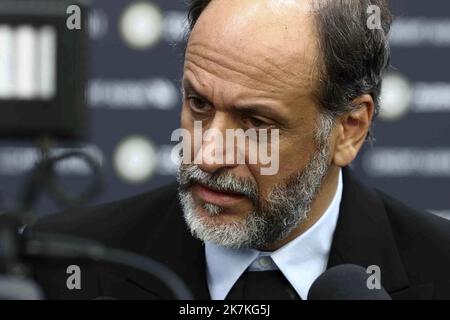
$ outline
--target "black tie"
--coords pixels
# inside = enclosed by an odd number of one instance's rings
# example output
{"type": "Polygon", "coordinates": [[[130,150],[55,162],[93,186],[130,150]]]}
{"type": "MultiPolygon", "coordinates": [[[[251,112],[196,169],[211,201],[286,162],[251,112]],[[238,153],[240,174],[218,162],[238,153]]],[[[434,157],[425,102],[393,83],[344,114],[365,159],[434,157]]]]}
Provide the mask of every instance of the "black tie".
{"type": "Polygon", "coordinates": [[[232,288],[226,298],[226,300],[302,300],[292,286],[284,276],[281,271],[277,270],[273,271],[250,271],[246,270],[241,276],[232,288]]]}

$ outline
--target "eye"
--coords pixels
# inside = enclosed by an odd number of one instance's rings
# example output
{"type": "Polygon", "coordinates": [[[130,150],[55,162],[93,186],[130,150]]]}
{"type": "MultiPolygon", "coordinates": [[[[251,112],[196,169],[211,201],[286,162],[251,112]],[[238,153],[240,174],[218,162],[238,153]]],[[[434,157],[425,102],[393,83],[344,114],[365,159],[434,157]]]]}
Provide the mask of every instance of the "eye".
{"type": "Polygon", "coordinates": [[[271,125],[261,119],[253,117],[249,117],[251,118],[247,118],[246,121],[250,128],[251,127],[257,129],[266,129],[270,127],[271,125]]]}
{"type": "Polygon", "coordinates": [[[187,98],[187,103],[188,101],[189,106],[194,112],[201,113],[209,112],[211,109],[211,107],[207,102],[200,98],[193,96],[191,96],[187,98]]]}

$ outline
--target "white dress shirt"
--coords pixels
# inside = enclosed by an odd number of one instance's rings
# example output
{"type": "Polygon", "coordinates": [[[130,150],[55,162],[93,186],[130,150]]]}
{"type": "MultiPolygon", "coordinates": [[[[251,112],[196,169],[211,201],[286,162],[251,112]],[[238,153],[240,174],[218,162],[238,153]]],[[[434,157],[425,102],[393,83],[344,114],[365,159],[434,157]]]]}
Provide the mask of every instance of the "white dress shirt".
{"type": "Polygon", "coordinates": [[[205,243],[205,249],[207,268],[207,281],[210,294],[213,300],[223,300],[237,281],[247,268],[252,271],[280,270],[302,299],[306,300],[309,289],[316,278],[326,270],[332,241],[338,218],[343,186],[342,173],[340,170],[337,189],[329,206],[319,220],[307,230],[299,236],[274,252],[263,252],[252,249],[232,249],[209,243],[205,243]]]}

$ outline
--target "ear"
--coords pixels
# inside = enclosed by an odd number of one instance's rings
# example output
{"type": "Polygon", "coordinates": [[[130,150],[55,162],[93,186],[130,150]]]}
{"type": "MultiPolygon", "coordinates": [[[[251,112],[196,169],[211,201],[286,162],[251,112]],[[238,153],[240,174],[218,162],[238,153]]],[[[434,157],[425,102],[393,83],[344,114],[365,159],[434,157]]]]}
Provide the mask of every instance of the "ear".
{"type": "Polygon", "coordinates": [[[372,121],[375,107],[373,99],[371,95],[365,94],[352,101],[353,105],[360,106],[353,111],[346,113],[338,118],[333,159],[334,164],[340,167],[348,166],[356,157],[360,149],[364,143],[368,134],[372,121]]]}

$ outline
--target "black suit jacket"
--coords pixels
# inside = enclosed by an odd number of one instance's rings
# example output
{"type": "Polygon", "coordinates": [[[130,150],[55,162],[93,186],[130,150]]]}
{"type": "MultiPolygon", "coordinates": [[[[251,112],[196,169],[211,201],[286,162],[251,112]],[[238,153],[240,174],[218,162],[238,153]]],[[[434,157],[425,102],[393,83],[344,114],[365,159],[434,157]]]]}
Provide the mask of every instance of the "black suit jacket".
{"type": "MultiPolygon", "coordinates": [[[[450,222],[426,212],[417,211],[408,207],[378,190],[367,187],[355,178],[350,169],[344,167],[343,174],[344,185],[339,217],[329,259],[328,267],[348,263],[362,266],[377,265],[381,268],[381,283],[394,299],[450,299],[450,222]]],[[[40,221],[35,229],[42,232],[55,232],[89,238],[109,246],[151,257],[163,263],[177,273],[187,284],[197,299],[210,299],[206,281],[206,268],[203,243],[189,234],[177,197],[177,183],[135,197],[96,207],[72,211],[47,217],[40,221]]],[[[50,299],[91,299],[102,296],[124,299],[167,299],[174,298],[161,282],[151,276],[125,268],[119,268],[70,259],[57,261],[39,260],[33,261],[35,276],[50,299]],[[81,267],[81,290],[69,290],[66,285],[67,265],[76,264],[81,267]]]]}

